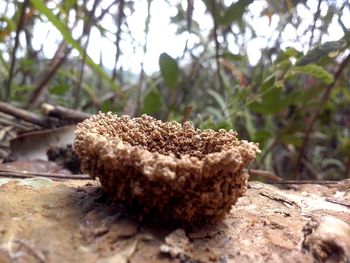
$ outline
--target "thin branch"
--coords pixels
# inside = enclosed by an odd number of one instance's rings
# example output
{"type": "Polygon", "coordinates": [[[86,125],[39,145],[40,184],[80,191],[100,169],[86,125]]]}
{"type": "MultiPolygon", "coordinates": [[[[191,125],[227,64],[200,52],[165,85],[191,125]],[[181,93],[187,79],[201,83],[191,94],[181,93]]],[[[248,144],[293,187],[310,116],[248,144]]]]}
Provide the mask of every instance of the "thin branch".
{"type": "Polygon", "coordinates": [[[296,185],[303,184],[312,184],[329,185],[337,185],[338,183],[338,181],[320,180],[282,180],[280,181],[268,181],[265,183],[270,184],[279,184],[283,185],[296,184],[296,185]]]}
{"type": "Polygon", "coordinates": [[[313,165],[304,158],[302,158],[301,162],[304,166],[311,174],[313,178],[311,178],[309,179],[313,179],[317,180],[319,176],[317,175],[321,173],[317,171],[315,167],[313,167],[313,165]]]}
{"type": "Polygon", "coordinates": [[[16,240],[15,242],[23,246],[37,259],[40,263],[44,263],[47,262],[47,261],[44,254],[42,252],[38,251],[34,248],[25,242],[21,240],[16,240]]]}
{"type": "Polygon", "coordinates": [[[116,44],[115,42],[116,48],[116,53],[114,65],[113,69],[112,78],[113,82],[116,78],[117,74],[117,66],[121,52],[120,51],[120,45],[122,29],[122,25],[124,18],[124,0],[120,0],[119,2],[118,9],[117,23],[116,40],[116,44]]]}
{"type": "Polygon", "coordinates": [[[189,121],[191,113],[192,113],[192,106],[190,105],[188,106],[187,106],[185,110],[183,115],[182,124],[188,121],[189,121]]]}
{"type": "Polygon", "coordinates": [[[261,170],[251,169],[247,169],[246,172],[251,176],[260,176],[268,179],[274,181],[281,181],[282,179],[282,178],[269,171],[261,170]]]}
{"type": "Polygon", "coordinates": [[[80,39],[83,39],[84,36],[87,35],[86,41],[85,42],[83,51],[84,51],[80,67],[79,78],[74,94],[75,99],[74,106],[77,109],[79,107],[81,92],[81,85],[83,80],[84,72],[84,68],[86,60],[87,54],[87,48],[89,43],[90,37],[91,28],[93,19],[95,16],[95,12],[97,7],[100,2],[100,0],[95,0],[92,8],[88,15],[88,17],[84,24],[83,33],[80,39]]]}
{"type": "Polygon", "coordinates": [[[16,62],[16,53],[19,46],[19,36],[24,26],[25,22],[26,14],[26,10],[29,4],[29,0],[25,0],[22,5],[22,8],[19,20],[17,26],[15,40],[14,46],[11,59],[11,63],[8,81],[7,82],[7,87],[5,93],[5,102],[9,99],[11,91],[12,82],[14,74],[14,69],[16,62]]]}
{"type": "Polygon", "coordinates": [[[294,173],[294,178],[298,180],[299,178],[300,180],[300,173],[302,164],[302,160],[304,157],[305,151],[308,144],[313,127],[323,108],[322,106],[325,105],[329,97],[330,93],[332,89],[335,85],[337,81],[340,77],[342,73],[350,61],[350,53],[342,62],[339,66],[335,74],[334,75],[334,81],[327,86],[319,103],[319,107],[316,108],[312,115],[310,119],[310,122],[305,132],[305,136],[303,141],[297,158],[296,167],[294,173]]]}
{"type": "Polygon", "coordinates": [[[68,54],[70,53],[71,49],[72,48],[68,47],[65,41],[62,41],[59,46],[53,58],[48,71],[44,71],[38,78],[38,84],[36,88],[31,94],[28,101],[27,106],[27,107],[32,106],[36,106],[42,93],[43,93],[48,83],[52,78],[60,67],[64,62],[68,54]]]}
{"type": "Polygon", "coordinates": [[[139,84],[137,94],[137,102],[135,112],[136,114],[140,111],[142,98],[142,94],[143,88],[145,84],[144,83],[145,72],[144,71],[144,64],[145,56],[147,52],[147,45],[148,41],[149,27],[151,19],[151,0],[148,0],[147,3],[148,3],[147,8],[147,15],[145,23],[145,35],[143,49],[143,57],[141,63],[141,67],[139,79],[139,84]]]}
{"type": "Polygon", "coordinates": [[[216,67],[216,71],[219,82],[220,88],[223,93],[224,89],[223,80],[221,74],[220,55],[219,57],[220,44],[218,40],[217,30],[218,31],[217,19],[215,15],[217,11],[216,9],[216,5],[215,0],[211,0],[212,7],[213,13],[212,11],[212,15],[214,26],[213,30],[215,45],[215,51],[216,67]]]}
{"type": "Polygon", "coordinates": [[[109,12],[110,8],[119,0],[111,2],[109,6],[106,8],[102,10],[101,14],[97,17],[96,18],[95,20],[97,21],[101,21],[105,15],[109,12]]]}
{"type": "MultiPolygon", "coordinates": [[[[342,16],[340,15],[338,15],[338,22],[341,27],[343,31],[344,35],[347,34],[348,30],[348,28],[347,28],[342,20],[342,16]]],[[[346,3],[344,3],[342,7],[339,9],[339,13],[342,14],[343,14],[343,11],[346,6],[346,3]]],[[[350,6],[349,3],[348,6],[350,6]]]]}
{"type": "Polygon", "coordinates": [[[309,48],[311,48],[313,42],[314,36],[314,32],[316,27],[316,23],[320,15],[320,8],[322,1],[323,0],[319,0],[318,3],[317,10],[314,16],[313,26],[312,27],[311,31],[311,35],[309,43],[309,48]]]}
{"type": "Polygon", "coordinates": [[[264,152],[260,159],[261,162],[263,162],[267,156],[270,151],[272,151],[272,150],[278,143],[278,142],[277,138],[272,141],[272,142],[267,148],[264,152]]]}
{"type": "Polygon", "coordinates": [[[194,0],[187,0],[187,4],[186,15],[187,28],[188,32],[191,32],[192,30],[193,12],[194,10],[194,0]]]}
{"type": "Polygon", "coordinates": [[[41,177],[59,180],[66,179],[88,180],[93,180],[89,175],[79,174],[70,175],[57,173],[49,173],[37,172],[11,171],[0,169],[0,177],[21,178],[32,178],[41,177]]]}
{"type": "MultiPolygon", "coordinates": [[[[37,105],[38,101],[45,89],[47,84],[52,78],[60,67],[64,62],[69,53],[71,52],[72,48],[67,46],[67,43],[63,40],[60,44],[55,54],[50,67],[49,72],[45,71],[38,77],[39,83],[36,88],[32,93],[28,102],[27,107],[30,105],[37,105]]],[[[112,5],[111,5],[107,8],[106,8],[98,18],[99,19],[94,19],[92,15],[88,15],[89,19],[89,27],[91,27],[94,22],[102,19],[112,5]]],[[[71,29],[71,31],[78,25],[79,20],[77,19],[71,29]]],[[[80,41],[84,33],[79,37],[78,41],[80,41]]],[[[100,0],[97,1],[100,2],[100,0]]]]}
{"type": "Polygon", "coordinates": [[[340,205],[342,205],[350,208],[350,202],[346,200],[339,200],[335,198],[330,198],[328,197],[324,199],[326,200],[326,201],[340,205]]]}
{"type": "Polygon", "coordinates": [[[84,46],[84,51],[83,56],[81,62],[80,68],[79,77],[74,93],[74,108],[78,109],[80,103],[81,87],[82,82],[84,77],[84,68],[86,60],[87,50],[88,43],[89,43],[90,34],[89,32],[84,46]]]}
{"type": "MultiPolygon", "coordinates": [[[[97,81],[96,90],[102,90],[102,78],[99,74],[97,77],[98,78],[97,81]]],[[[99,64],[100,67],[103,68],[103,57],[102,53],[103,55],[102,49],[100,49],[99,64]]]]}

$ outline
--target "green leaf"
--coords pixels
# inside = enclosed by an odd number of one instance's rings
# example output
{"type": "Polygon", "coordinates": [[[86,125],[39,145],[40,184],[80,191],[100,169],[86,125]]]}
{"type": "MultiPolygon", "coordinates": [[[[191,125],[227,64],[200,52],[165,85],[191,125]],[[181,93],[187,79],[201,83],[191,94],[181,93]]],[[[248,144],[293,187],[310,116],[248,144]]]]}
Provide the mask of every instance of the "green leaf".
{"type": "Polygon", "coordinates": [[[173,88],[176,86],[178,80],[179,74],[179,69],[176,60],[175,60],[170,56],[166,53],[162,53],[159,58],[159,63],[161,74],[164,80],[168,87],[173,88]]]}
{"type": "Polygon", "coordinates": [[[253,136],[256,132],[256,128],[254,124],[253,117],[251,113],[248,109],[249,108],[245,108],[244,110],[245,122],[245,127],[248,133],[250,138],[254,137],[253,136]]]}
{"type": "Polygon", "coordinates": [[[186,14],[181,4],[180,4],[175,7],[177,7],[177,11],[178,11],[176,15],[172,17],[170,17],[171,24],[172,23],[177,24],[182,22],[185,21],[186,15],[186,14]]]}
{"type": "Polygon", "coordinates": [[[58,84],[60,85],[53,86],[53,87],[49,89],[50,94],[52,94],[62,96],[69,90],[69,85],[65,84],[58,84]]]}
{"type": "Polygon", "coordinates": [[[302,143],[302,138],[292,134],[282,134],[279,138],[280,141],[286,144],[290,144],[300,147],[302,143]]]}
{"type": "Polygon", "coordinates": [[[272,136],[271,132],[270,132],[266,130],[259,130],[258,132],[257,130],[253,136],[253,141],[257,141],[257,142],[261,143],[266,140],[270,138],[272,136]]]}
{"type": "Polygon", "coordinates": [[[25,92],[34,90],[34,85],[18,85],[20,86],[15,86],[14,88],[15,92],[25,92]]]}
{"type": "Polygon", "coordinates": [[[5,60],[2,54],[2,52],[0,52],[0,65],[2,66],[0,70],[4,70],[6,73],[7,75],[9,71],[9,69],[8,62],[6,61],[5,60]]]}
{"type": "Polygon", "coordinates": [[[269,114],[275,114],[287,108],[290,103],[290,99],[285,97],[283,93],[282,89],[278,88],[274,85],[273,88],[266,91],[261,97],[261,102],[257,101],[251,103],[249,107],[252,111],[268,115],[269,114]]]}
{"type": "Polygon", "coordinates": [[[297,66],[291,69],[291,70],[287,75],[286,77],[288,78],[298,74],[303,74],[315,77],[317,79],[327,84],[329,84],[333,82],[334,81],[334,77],[327,71],[323,68],[317,65],[313,64],[307,64],[309,65],[301,66],[297,66]]]}
{"type": "Polygon", "coordinates": [[[225,52],[223,53],[219,56],[225,59],[227,59],[234,62],[238,61],[242,61],[246,58],[245,57],[241,55],[237,55],[230,52],[225,52]]]}
{"type": "Polygon", "coordinates": [[[219,93],[215,91],[210,89],[209,91],[208,89],[208,94],[214,98],[214,99],[218,104],[221,108],[223,110],[227,109],[226,104],[223,98],[219,93]]]}
{"type": "Polygon", "coordinates": [[[106,113],[110,111],[111,109],[111,107],[112,105],[110,100],[108,100],[104,101],[101,105],[100,110],[104,113],[106,113]]]}
{"type": "Polygon", "coordinates": [[[220,17],[220,9],[219,5],[217,1],[209,0],[202,0],[205,5],[206,5],[207,9],[211,14],[217,22],[220,17]]]}
{"type": "MultiPolygon", "coordinates": [[[[57,18],[51,10],[47,8],[45,2],[44,2],[40,0],[32,0],[33,5],[37,8],[40,13],[41,14],[47,17],[50,22],[54,25],[57,30],[59,30],[63,37],[66,42],[78,51],[81,56],[85,54],[84,50],[77,41],[72,38],[70,31],[64,23],[57,18]]],[[[86,62],[90,67],[110,84],[110,86],[116,90],[118,88],[116,85],[108,75],[102,69],[99,65],[97,65],[86,53],[86,62]]]]}
{"type": "Polygon", "coordinates": [[[253,135],[251,139],[253,141],[259,143],[260,148],[263,149],[264,149],[266,144],[267,144],[268,140],[273,137],[272,133],[266,130],[258,130],[260,131],[256,131],[253,135]]]}
{"type": "Polygon", "coordinates": [[[264,79],[264,80],[261,86],[261,91],[264,93],[269,91],[273,88],[276,76],[276,72],[273,73],[264,79]]]}
{"type": "Polygon", "coordinates": [[[317,87],[310,87],[307,89],[299,90],[295,90],[292,95],[291,98],[291,102],[292,104],[301,105],[305,104],[307,103],[309,107],[312,101],[317,101],[318,103],[318,96],[315,96],[315,94],[320,94],[320,92],[319,87],[315,86],[317,87]]]}
{"type": "Polygon", "coordinates": [[[285,71],[289,68],[290,68],[292,64],[289,58],[286,59],[281,61],[276,64],[276,66],[277,66],[279,70],[285,71]]]}
{"type": "Polygon", "coordinates": [[[77,0],[64,0],[63,3],[63,7],[65,11],[68,11],[74,7],[74,5],[76,5],[77,0]]]}
{"type": "Polygon", "coordinates": [[[224,118],[223,117],[222,111],[221,111],[216,108],[210,106],[206,108],[206,110],[210,115],[215,117],[215,118],[219,120],[224,118]]]}
{"type": "Polygon", "coordinates": [[[238,2],[231,4],[225,12],[220,21],[222,25],[228,25],[234,22],[241,20],[247,6],[251,4],[254,1],[252,0],[239,0],[238,2]]]}
{"type": "Polygon", "coordinates": [[[269,108],[266,108],[264,104],[260,102],[256,101],[252,102],[249,106],[250,110],[257,113],[268,114],[273,114],[269,108]]]}
{"type": "Polygon", "coordinates": [[[3,24],[1,28],[0,29],[0,41],[3,42],[4,42],[5,37],[9,36],[11,33],[12,32],[16,31],[16,25],[15,21],[18,21],[13,19],[12,19],[5,16],[1,16],[0,19],[1,24],[3,24]]]}
{"type": "Polygon", "coordinates": [[[226,130],[230,130],[234,128],[232,124],[232,123],[227,120],[225,120],[218,122],[215,126],[215,130],[224,129],[226,130]]]}
{"type": "Polygon", "coordinates": [[[163,103],[163,99],[161,94],[158,90],[157,88],[153,88],[149,90],[144,99],[144,101],[143,112],[147,114],[152,114],[160,111],[163,103]]]}
{"type": "Polygon", "coordinates": [[[303,57],[297,61],[296,65],[299,66],[305,65],[319,61],[321,58],[326,57],[333,57],[337,55],[341,49],[343,49],[346,45],[347,44],[345,40],[341,39],[337,41],[334,41],[326,42],[321,45],[317,46],[311,50],[303,57]]]}

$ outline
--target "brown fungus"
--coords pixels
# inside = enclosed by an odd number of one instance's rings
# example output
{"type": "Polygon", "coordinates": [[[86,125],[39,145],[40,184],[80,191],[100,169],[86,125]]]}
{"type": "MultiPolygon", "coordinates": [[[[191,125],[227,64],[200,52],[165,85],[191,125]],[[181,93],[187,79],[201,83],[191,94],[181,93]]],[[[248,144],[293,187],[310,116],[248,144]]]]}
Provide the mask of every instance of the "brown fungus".
{"type": "Polygon", "coordinates": [[[182,125],[176,122],[163,122],[146,115],[136,118],[101,113],[86,120],[78,125],[74,144],[74,148],[81,161],[83,172],[90,174],[93,178],[98,177],[105,191],[112,196],[115,200],[122,201],[127,207],[137,209],[141,215],[163,221],[185,223],[195,223],[222,218],[231,207],[246,190],[248,175],[243,172],[243,168],[254,160],[259,150],[257,145],[243,140],[238,140],[236,132],[222,130],[216,131],[195,129],[191,122],[186,122],[182,125]]]}

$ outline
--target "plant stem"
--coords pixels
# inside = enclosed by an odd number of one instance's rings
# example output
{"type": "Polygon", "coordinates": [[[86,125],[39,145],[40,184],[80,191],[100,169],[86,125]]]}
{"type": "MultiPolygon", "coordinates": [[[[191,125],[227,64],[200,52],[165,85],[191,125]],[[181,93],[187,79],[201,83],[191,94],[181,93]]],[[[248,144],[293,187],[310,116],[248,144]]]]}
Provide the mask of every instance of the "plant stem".
{"type": "Polygon", "coordinates": [[[138,114],[141,108],[142,94],[143,88],[145,84],[144,77],[145,79],[144,64],[145,56],[147,52],[147,46],[149,30],[149,27],[151,19],[151,0],[148,0],[147,13],[147,15],[145,23],[145,35],[143,49],[143,57],[141,63],[141,68],[140,73],[138,90],[137,95],[137,103],[136,108],[134,112],[136,114],[138,114]]]}
{"type": "Polygon", "coordinates": [[[319,17],[320,13],[320,8],[322,0],[319,0],[318,3],[317,10],[314,16],[314,20],[311,31],[311,35],[309,43],[309,48],[311,48],[313,42],[314,36],[314,32],[316,27],[316,23],[319,17]]]}
{"type": "Polygon", "coordinates": [[[115,59],[112,76],[112,79],[114,82],[117,76],[117,67],[120,55],[121,54],[120,49],[120,44],[122,29],[122,25],[124,17],[124,0],[120,0],[119,2],[118,9],[117,23],[116,42],[115,44],[116,48],[116,54],[115,59]]]}
{"type": "Polygon", "coordinates": [[[211,2],[213,11],[212,15],[214,26],[213,30],[215,45],[215,53],[216,67],[216,71],[219,82],[220,89],[223,93],[224,95],[224,87],[223,80],[221,74],[221,67],[219,57],[220,44],[218,40],[218,36],[217,34],[218,28],[216,15],[216,7],[215,0],[212,0],[211,2]]]}

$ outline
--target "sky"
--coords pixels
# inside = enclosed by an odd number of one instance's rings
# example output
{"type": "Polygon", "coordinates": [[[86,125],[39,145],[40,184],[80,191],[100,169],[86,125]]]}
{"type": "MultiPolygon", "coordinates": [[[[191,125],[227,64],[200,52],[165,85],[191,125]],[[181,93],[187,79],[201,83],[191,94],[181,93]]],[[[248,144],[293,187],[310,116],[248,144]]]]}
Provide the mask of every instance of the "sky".
{"type": "MultiPolygon", "coordinates": [[[[152,0],[150,28],[147,40],[147,53],[143,55],[143,47],[145,40],[145,25],[147,5],[147,1],[135,0],[135,12],[131,15],[127,14],[127,22],[133,38],[124,33],[120,46],[123,53],[120,58],[118,65],[123,67],[124,71],[130,71],[136,74],[140,72],[141,62],[144,61],[144,68],[147,75],[159,70],[158,59],[161,53],[166,52],[174,58],[181,56],[187,40],[190,48],[197,40],[193,34],[185,33],[176,36],[177,27],[170,23],[170,17],[176,15],[177,10],[163,0],[152,0]]],[[[245,18],[253,24],[258,36],[245,44],[250,63],[254,65],[259,61],[261,54],[261,49],[272,44],[277,37],[278,32],[276,30],[279,20],[279,15],[273,15],[270,22],[267,16],[260,16],[267,2],[260,0],[256,0],[248,7],[252,15],[245,18]]],[[[96,28],[92,30],[87,51],[89,55],[95,62],[99,63],[101,52],[103,64],[106,68],[113,69],[116,51],[115,44],[115,24],[112,16],[106,16],[101,24],[113,32],[107,33],[104,38],[96,28]]],[[[289,24],[282,33],[283,42],[281,48],[284,49],[291,46],[303,52],[303,42],[308,43],[311,34],[305,34],[301,39],[301,43],[296,41],[295,36],[300,33],[313,22],[313,15],[316,11],[318,0],[308,0],[309,10],[301,5],[296,6],[303,19],[301,26],[297,31],[289,24]]],[[[45,57],[52,58],[61,39],[60,33],[54,28],[49,26],[47,20],[37,24],[34,29],[33,48],[40,49],[42,45],[45,57]]],[[[194,1],[194,10],[193,19],[199,22],[200,28],[203,32],[208,32],[213,26],[211,18],[205,11],[205,7],[202,1],[194,1]]],[[[323,37],[322,42],[340,39],[343,35],[343,31],[334,20],[330,25],[328,34],[323,37]]],[[[238,54],[239,50],[232,38],[230,42],[229,50],[233,53],[238,54]]],[[[82,33],[82,23],[73,30],[72,34],[75,39],[82,33]]],[[[350,19],[344,19],[344,17],[350,17],[347,11],[343,16],[343,23],[350,29],[350,19]]],[[[321,14],[327,13],[327,4],[321,3],[321,14]]],[[[102,7],[107,7],[112,0],[102,0],[102,7]]],[[[47,7],[51,8],[55,7],[55,1],[51,1],[47,7]]],[[[0,11],[4,5],[4,1],[0,1],[0,11]]],[[[77,51],[73,51],[72,56],[78,56],[77,51]]],[[[184,9],[186,9],[186,1],[182,1],[184,9]]],[[[9,13],[14,12],[10,8],[9,13]]],[[[118,11],[114,9],[112,13],[118,11]]]]}

